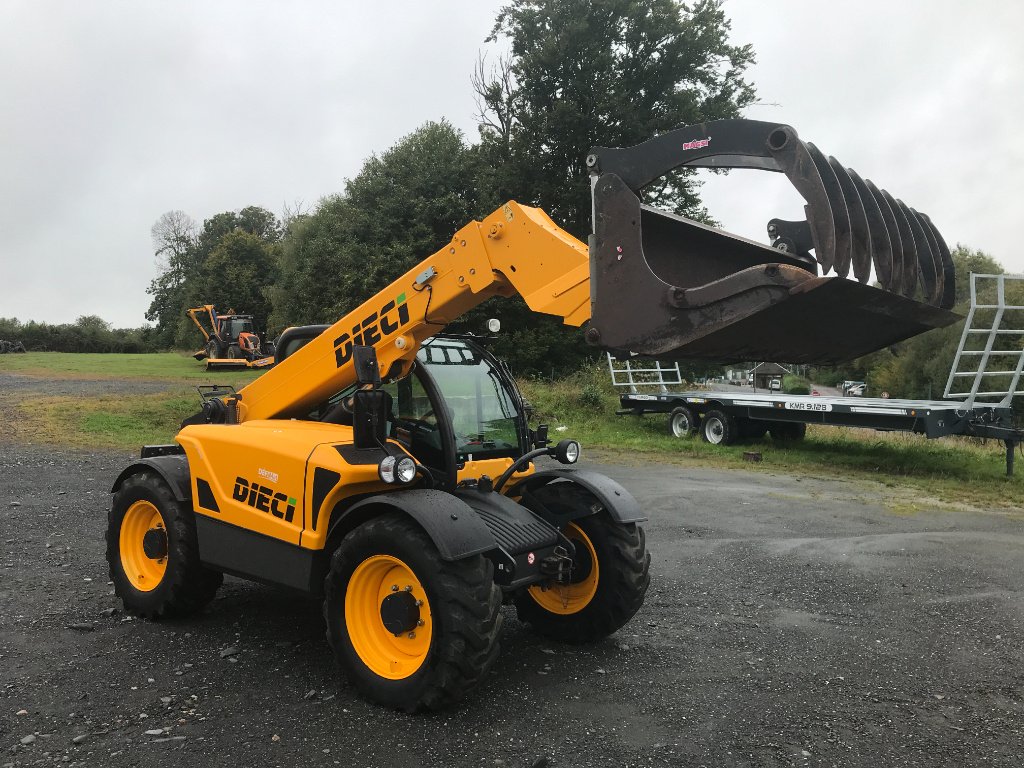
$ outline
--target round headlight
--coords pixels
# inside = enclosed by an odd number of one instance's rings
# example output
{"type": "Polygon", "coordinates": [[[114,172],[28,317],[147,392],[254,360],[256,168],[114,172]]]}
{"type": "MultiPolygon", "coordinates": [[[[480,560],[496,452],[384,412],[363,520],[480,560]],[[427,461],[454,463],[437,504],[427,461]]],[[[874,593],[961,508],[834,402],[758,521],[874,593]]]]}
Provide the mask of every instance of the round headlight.
{"type": "Polygon", "coordinates": [[[416,477],[416,465],[413,459],[407,456],[398,459],[395,469],[394,474],[398,482],[404,484],[411,483],[416,477]]]}
{"type": "Polygon", "coordinates": [[[396,465],[397,461],[394,457],[389,455],[382,459],[378,468],[378,473],[381,480],[386,483],[391,484],[396,482],[396,465]]]}
{"type": "Polygon", "coordinates": [[[559,442],[555,448],[554,456],[560,463],[567,464],[573,464],[578,461],[580,454],[580,445],[576,440],[567,439],[559,442]]]}

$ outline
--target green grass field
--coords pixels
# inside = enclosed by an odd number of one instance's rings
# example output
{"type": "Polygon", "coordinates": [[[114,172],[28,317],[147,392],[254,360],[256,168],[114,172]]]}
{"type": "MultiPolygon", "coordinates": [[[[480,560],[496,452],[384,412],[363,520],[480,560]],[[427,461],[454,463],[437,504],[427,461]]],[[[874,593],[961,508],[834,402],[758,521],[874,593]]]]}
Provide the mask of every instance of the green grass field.
{"type": "MultiPolygon", "coordinates": [[[[610,461],[646,461],[849,479],[867,479],[895,488],[913,489],[923,505],[935,500],[989,507],[1024,507],[1024,479],[1005,477],[1004,444],[963,438],[928,440],[918,435],[818,426],[809,427],[806,440],[786,445],[768,439],[729,446],[711,446],[697,438],[677,439],[668,435],[666,416],[615,416],[618,401],[603,368],[595,368],[558,382],[523,381],[520,385],[536,412],[535,421],[550,424],[553,439],[572,436],[610,461]],[[762,454],[760,463],[748,463],[742,454],[753,451],[762,454]]],[[[17,410],[18,417],[0,425],[0,436],[15,440],[81,448],[97,447],[135,451],[143,444],[172,442],[181,419],[198,410],[197,383],[229,383],[239,388],[261,373],[242,371],[207,373],[203,365],[185,354],[113,355],[32,353],[0,356],[0,370],[42,379],[141,380],[166,383],[147,394],[13,397],[0,392],[0,405],[17,410]]],[[[902,503],[901,511],[913,513],[915,502],[902,503]]]]}
{"type": "MultiPolygon", "coordinates": [[[[187,353],[123,354],[80,354],[53,352],[30,352],[23,354],[12,354],[0,356],[0,372],[18,373],[41,377],[89,379],[135,379],[201,383],[216,375],[224,376],[221,372],[207,372],[204,364],[194,359],[187,353]]],[[[260,372],[246,371],[231,371],[230,378],[242,381],[252,381],[260,372]]]]}

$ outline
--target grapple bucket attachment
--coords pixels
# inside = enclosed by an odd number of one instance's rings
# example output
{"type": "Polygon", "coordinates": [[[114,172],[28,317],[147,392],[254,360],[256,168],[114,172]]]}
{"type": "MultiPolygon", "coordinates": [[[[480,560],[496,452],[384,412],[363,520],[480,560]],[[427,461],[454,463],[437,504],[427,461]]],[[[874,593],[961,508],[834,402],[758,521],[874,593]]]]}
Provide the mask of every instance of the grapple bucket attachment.
{"type": "Polygon", "coordinates": [[[954,301],[954,270],[948,247],[929,219],[798,138],[790,126],[757,121],[726,120],[682,128],[628,149],[593,148],[586,161],[593,177],[594,231],[590,238],[592,317],[585,337],[591,343],[612,350],[660,357],[832,364],[854,358],[959,319],[949,311],[954,301]],[[768,221],[769,247],[640,203],[640,189],[680,167],[751,168],[785,173],[805,201],[806,221],[768,221]],[[880,287],[867,284],[873,270],[880,287]]]}

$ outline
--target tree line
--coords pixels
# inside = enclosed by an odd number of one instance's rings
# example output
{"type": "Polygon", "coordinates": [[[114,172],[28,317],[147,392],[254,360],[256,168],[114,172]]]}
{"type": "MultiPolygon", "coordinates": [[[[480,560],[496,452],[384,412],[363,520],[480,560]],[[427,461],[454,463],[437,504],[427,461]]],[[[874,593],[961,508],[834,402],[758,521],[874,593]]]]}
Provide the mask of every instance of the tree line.
{"type": "MultiPolygon", "coordinates": [[[[500,10],[487,42],[501,42],[510,53],[491,62],[483,55],[467,80],[478,104],[478,135],[471,141],[445,120],[426,122],[395,145],[367,159],[358,173],[309,210],[278,217],[257,206],[219,214],[199,226],[180,210],[164,214],[152,230],[160,271],[148,290],[152,299],[146,318],[155,323],[156,344],[179,347],[197,346],[199,334],[184,315],[185,309],[207,303],[253,314],[256,326],[272,336],[291,324],[332,323],[443,245],[463,226],[490,213],[509,198],[542,208],[570,233],[584,239],[589,231],[590,193],[584,158],[591,145],[628,146],[683,124],[734,117],[755,98],[754,87],[743,77],[754,56],[751,47],[730,44],[728,19],[715,0],[515,0],[500,10]]],[[[496,347],[518,373],[564,373],[594,355],[577,330],[565,328],[557,319],[531,314],[520,299],[491,301],[452,326],[452,330],[482,330],[483,317],[499,317],[504,328],[496,347]]],[[[697,180],[688,172],[675,174],[649,192],[650,201],[688,216],[707,217],[699,201],[697,180]]]]}

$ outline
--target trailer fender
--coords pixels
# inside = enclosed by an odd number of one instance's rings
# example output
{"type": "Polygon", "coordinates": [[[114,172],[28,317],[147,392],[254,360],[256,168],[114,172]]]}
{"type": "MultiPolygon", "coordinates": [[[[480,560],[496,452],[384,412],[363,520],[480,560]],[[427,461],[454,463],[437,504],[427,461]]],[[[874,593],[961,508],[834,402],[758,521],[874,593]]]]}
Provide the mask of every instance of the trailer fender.
{"type": "Polygon", "coordinates": [[[111,489],[111,493],[116,493],[127,478],[139,472],[146,471],[155,471],[164,479],[177,502],[190,501],[192,496],[191,477],[187,457],[181,453],[175,455],[155,456],[141,459],[126,467],[118,476],[111,489]]]}
{"type": "Polygon", "coordinates": [[[587,494],[617,522],[623,524],[640,522],[646,519],[633,495],[613,479],[594,471],[570,468],[557,468],[537,472],[513,486],[506,494],[512,497],[522,497],[522,503],[550,523],[560,528],[571,520],[597,513],[601,509],[594,509],[593,505],[585,507],[540,503],[535,494],[539,489],[556,482],[568,482],[587,494]]]}
{"type": "Polygon", "coordinates": [[[422,527],[433,542],[442,558],[447,561],[455,561],[494,549],[498,545],[488,528],[471,507],[453,495],[442,491],[429,489],[412,489],[405,491],[375,495],[362,500],[346,509],[332,520],[327,541],[335,542],[359,525],[384,512],[399,511],[409,516],[422,527]]]}

